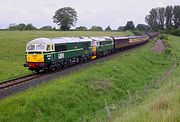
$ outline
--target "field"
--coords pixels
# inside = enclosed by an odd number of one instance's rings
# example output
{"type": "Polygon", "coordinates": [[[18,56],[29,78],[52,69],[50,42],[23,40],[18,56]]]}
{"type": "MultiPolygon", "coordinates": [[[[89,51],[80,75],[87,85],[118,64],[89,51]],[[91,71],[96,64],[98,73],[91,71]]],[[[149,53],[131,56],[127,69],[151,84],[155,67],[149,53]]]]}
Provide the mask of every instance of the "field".
{"type": "Polygon", "coordinates": [[[172,75],[165,80],[164,79],[162,84],[161,86],[160,84],[158,89],[152,91],[149,95],[144,98],[145,100],[137,105],[137,102],[136,104],[132,104],[125,108],[121,107],[118,111],[114,112],[115,117],[114,122],[120,122],[118,121],[129,122],[145,122],[143,121],[150,122],[154,121],[161,122],[179,122],[180,120],[180,72],[180,65],[179,67],[180,59],[180,37],[170,36],[169,37],[168,43],[170,44],[174,54],[176,55],[177,59],[177,66],[172,75]]]}
{"type": "Polygon", "coordinates": [[[128,35],[132,35],[132,33],[128,32],[123,32],[125,33],[119,32],[95,32],[87,31],[83,32],[77,31],[61,32],[55,31],[0,31],[0,45],[1,43],[0,52],[0,76],[0,82],[4,81],[5,80],[15,78],[15,77],[25,75],[30,73],[32,73],[28,71],[27,68],[24,68],[23,65],[25,62],[25,46],[27,42],[39,37],[53,37],[72,36],[107,36],[118,35],[123,36],[128,35]]]}
{"type": "Polygon", "coordinates": [[[0,121],[28,121],[26,122],[37,121],[47,122],[50,121],[80,121],[84,120],[90,121],[94,118],[100,118],[107,114],[104,111],[105,105],[105,101],[107,101],[108,105],[115,105],[120,104],[125,106],[128,102],[129,96],[138,93],[144,93],[146,86],[154,86],[154,82],[163,72],[166,69],[172,64],[171,56],[164,52],[162,54],[158,54],[152,51],[153,41],[145,46],[138,48],[131,52],[126,52],[111,60],[94,64],[89,66],[89,68],[85,68],[59,79],[56,79],[46,84],[28,90],[8,98],[0,101],[0,121]]]}

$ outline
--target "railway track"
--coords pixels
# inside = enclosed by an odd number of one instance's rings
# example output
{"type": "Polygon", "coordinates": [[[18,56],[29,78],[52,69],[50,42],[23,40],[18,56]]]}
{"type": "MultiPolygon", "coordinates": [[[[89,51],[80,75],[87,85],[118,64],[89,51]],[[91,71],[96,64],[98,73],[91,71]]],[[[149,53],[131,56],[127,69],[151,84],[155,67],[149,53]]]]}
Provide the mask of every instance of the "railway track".
{"type": "Polygon", "coordinates": [[[31,74],[29,75],[17,78],[2,82],[1,84],[0,82],[0,90],[6,89],[12,87],[23,83],[37,78],[42,76],[42,74],[31,74]]]}

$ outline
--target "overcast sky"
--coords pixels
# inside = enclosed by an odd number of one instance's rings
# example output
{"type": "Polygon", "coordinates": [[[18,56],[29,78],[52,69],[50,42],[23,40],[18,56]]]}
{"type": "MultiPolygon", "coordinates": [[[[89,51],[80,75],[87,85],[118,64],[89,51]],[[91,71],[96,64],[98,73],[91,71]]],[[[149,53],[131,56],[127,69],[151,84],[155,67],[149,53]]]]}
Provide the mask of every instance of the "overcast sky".
{"type": "Polygon", "coordinates": [[[127,21],[132,20],[133,20],[135,25],[141,23],[145,23],[144,17],[148,14],[150,9],[156,7],[160,7],[170,5],[180,5],[180,0],[0,0],[0,28],[6,28],[12,23],[18,23],[16,24],[23,23],[31,23],[35,26],[37,27],[41,27],[45,25],[49,25],[57,27],[57,25],[53,23],[52,18],[56,10],[63,7],[70,7],[75,8],[78,14],[78,21],[76,25],[77,26],[83,25],[89,28],[93,25],[98,25],[103,27],[104,28],[110,25],[113,29],[117,29],[119,25],[125,25],[127,21]]]}

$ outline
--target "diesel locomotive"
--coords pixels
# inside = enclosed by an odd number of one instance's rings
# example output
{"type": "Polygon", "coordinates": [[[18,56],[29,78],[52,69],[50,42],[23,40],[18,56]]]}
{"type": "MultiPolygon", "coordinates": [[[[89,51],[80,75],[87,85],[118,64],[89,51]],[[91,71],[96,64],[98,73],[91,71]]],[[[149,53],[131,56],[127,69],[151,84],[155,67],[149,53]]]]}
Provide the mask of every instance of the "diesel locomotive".
{"type": "Polygon", "coordinates": [[[26,45],[26,54],[25,56],[26,62],[23,67],[28,67],[28,69],[36,72],[45,71],[49,72],[53,70],[59,69],[67,65],[70,65],[76,63],[84,62],[88,60],[92,60],[97,58],[111,53],[114,52],[132,47],[143,44],[149,41],[150,38],[154,37],[155,34],[150,34],[152,35],[137,36],[119,37],[121,36],[113,37],[104,36],[102,37],[70,37],[48,38],[38,38],[31,41],[26,45]]]}

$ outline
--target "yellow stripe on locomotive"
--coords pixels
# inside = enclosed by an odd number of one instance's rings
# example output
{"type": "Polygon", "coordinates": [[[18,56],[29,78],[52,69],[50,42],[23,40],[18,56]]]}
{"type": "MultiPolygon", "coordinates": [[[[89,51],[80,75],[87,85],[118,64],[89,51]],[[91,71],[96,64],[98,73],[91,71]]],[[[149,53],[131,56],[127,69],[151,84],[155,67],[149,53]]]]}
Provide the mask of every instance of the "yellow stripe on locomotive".
{"type": "Polygon", "coordinates": [[[42,54],[27,54],[26,57],[26,61],[29,62],[44,62],[44,55],[42,54]]]}

